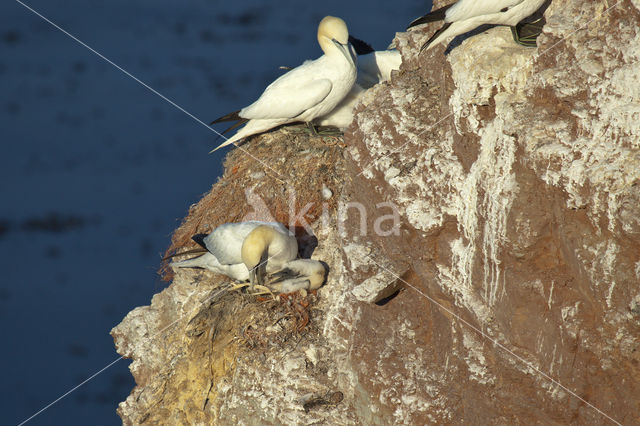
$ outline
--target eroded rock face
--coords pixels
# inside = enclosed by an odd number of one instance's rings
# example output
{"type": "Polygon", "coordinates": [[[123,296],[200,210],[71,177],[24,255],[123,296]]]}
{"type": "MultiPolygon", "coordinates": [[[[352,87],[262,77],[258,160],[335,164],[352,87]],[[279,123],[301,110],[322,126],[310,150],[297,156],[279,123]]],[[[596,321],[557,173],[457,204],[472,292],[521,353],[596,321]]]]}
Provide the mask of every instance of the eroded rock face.
{"type": "Polygon", "coordinates": [[[308,221],[317,241],[300,231],[302,250],[330,264],[327,285],[309,299],[259,302],[236,293],[217,293],[224,279],[205,272],[180,270],[169,287],[154,297],[151,306],[136,309],[112,332],[119,352],[133,359],[132,370],[138,385],[118,410],[125,423],[160,422],[384,424],[393,423],[607,423],[613,420],[626,424],[640,423],[640,79],[640,11],[637,1],[605,2],[571,0],[552,3],[546,13],[547,24],[535,50],[514,46],[508,28],[494,28],[465,40],[444,58],[442,46],[417,56],[419,47],[435,28],[397,35],[404,63],[391,82],[374,87],[344,139],[344,144],[279,131],[255,138],[244,146],[271,165],[269,170],[236,150],[227,159],[225,175],[202,200],[176,232],[172,250],[188,246],[190,234],[209,231],[221,223],[246,219],[273,219],[299,226],[308,221]],[[366,213],[365,222],[349,203],[358,202],[366,213]],[[293,171],[286,167],[283,157],[302,165],[293,171]],[[390,205],[395,206],[400,222],[394,227],[390,205]]]}

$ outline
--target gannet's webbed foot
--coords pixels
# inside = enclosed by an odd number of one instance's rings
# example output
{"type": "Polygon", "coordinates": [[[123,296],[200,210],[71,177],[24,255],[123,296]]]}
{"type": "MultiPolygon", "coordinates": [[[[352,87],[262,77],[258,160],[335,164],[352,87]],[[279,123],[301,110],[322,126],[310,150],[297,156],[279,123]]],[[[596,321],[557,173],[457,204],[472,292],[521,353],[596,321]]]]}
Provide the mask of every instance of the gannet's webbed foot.
{"type": "Polygon", "coordinates": [[[250,294],[254,296],[269,295],[274,299],[276,299],[276,297],[273,291],[269,287],[261,285],[257,285],[256,284],[255,289],[259,291],[250,293],[250,294]]]}
{"type": "Polygon", "coordinates": [[[343,133],[339,128],[331,126],[318,126],[316,130],[318,135],[321,136],[341,136],[344,134],[343,133]]]}
{"type": "Polygon", "coordinates": [[[543,27],[546,22],[543,16],[540,18],[531,22],[521,22],[516,25],[510,27],[514,41],[519,44],[526,47],[537,47],[536,43],[537,37],[541,34],[543,27]]]}
{"type": "Polygon", "coordinates": [[[238,283],[231,286],[230,290],[234,291],[238,290],[242,290],[242,289],[250,286],[251,284],[248,282],[241,282],[243,283],[238,283]]]}
{"type": "Polygon", "coordinates": [[[314,124],[311,122],[307,122],[307,127],[310,132],[312,136],[319,136],[319,135],[316,129],[314,124]]]}
{"type": "Polygon", "coordinates": [[[317,127],[310,123],[305,124],[292,125],[287,127],[291,132],[295,133],[299,133],[317,137],[318,136],[342,136],[344,133],[337,128],[332,126],[319,126],[317,127]]]}
{"type": "Polygon", "coordinates": [[[264,295],[268,294],[275,298],[275,294],[270,287],[263,285],[257,284],[252,286],[250,282],[241,282],[243,283],[238,283],[230,287],[230,290],[234,291],[246,289],[246,293],[253,296],[257,296],[264,295]]]}

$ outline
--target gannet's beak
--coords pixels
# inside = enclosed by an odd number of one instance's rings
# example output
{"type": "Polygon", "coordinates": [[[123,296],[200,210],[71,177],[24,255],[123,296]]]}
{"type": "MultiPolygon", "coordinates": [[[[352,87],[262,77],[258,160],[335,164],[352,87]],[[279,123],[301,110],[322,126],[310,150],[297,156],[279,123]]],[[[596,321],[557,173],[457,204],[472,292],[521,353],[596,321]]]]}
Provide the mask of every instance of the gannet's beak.
{"type": "Polygon", "coordinates": [[[257,283],[257,272],[258,266],[256,266],[249,271],[249,277],[251,288],[253,289],[257,283]]]}
{"type": "Polygon", "coordinates": [[[253,268],[249,272],[249,277],[252,290],[256,285],[260,286],[264,286],[265,280],[267,273],[266,267],[267,259],[266,250],[262,257],[260,262],[253,268]]]}
{"type": "Polygon", "coordinates": [[[332,42],[338,47],[347,60],[355,65],[357,63],[357,59],[356,54],[354,50],[349,42],[346,43],[348,44],[343,44],[336,40],[337,39],[331,38],[332,42]]]}

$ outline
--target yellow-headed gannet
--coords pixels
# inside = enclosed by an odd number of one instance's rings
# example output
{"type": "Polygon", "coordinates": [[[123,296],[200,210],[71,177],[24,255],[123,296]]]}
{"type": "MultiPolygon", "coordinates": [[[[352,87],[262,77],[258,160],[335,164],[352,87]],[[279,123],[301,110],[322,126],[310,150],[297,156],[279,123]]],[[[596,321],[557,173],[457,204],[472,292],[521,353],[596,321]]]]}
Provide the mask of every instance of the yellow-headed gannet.
{"type": "Polygon", "coordinates": [[[308,61],[284,74],[268,86],[257,101],[237,112],[232,113],[213,121],[212,124],[225,121],[235,121],[246,122],[246,125],[233,136],[217,147],[213,151],[249,136],[263,132],[284,124],[295,122],[311,123],[315,118],[326,114],[335,108],[350,91],[356,79],[356,55],[350,43],[347,25],[341,18],[326,16],[318,26],[317,38],[324,55],[314,61],[308,61]]]}
{"type": "Polygon", "coordinates": [[[347,128],[353,120],[353,109],[360,99],[366,90],[372,87],[376,84],[390,80],[392,71],[399,69],[402,59],[400,54],[396,49],[381,51],[375,51],[366,43],[350,36],[350,41],[358,54],[357,71],[357,79],[351,90],[343,100],[329,113],[314,120],[314,123],[320,126],[332,126],[343,130],[347,128]]]}
{"type": "Polygon", "coordinates": [[[422,46],[421,51],[429,49],[448,38],[463,34],[485,24],[514,26],[540,9],[547,0],[460,0],[455,3],[436,10],[415,20],[410,24],[409,28],[422,24],[444,20],[444,25],[422,46]]]}
{"type": "Polygon", "coordinates": [[[248,221],[239,223],[230,223],[221,225],[204,238],[201,234],[194,236],[194,240],[204,247],[208,251],[196,258],[178,262],[172,262],[169,266],[180,267],[202,267],[226,275],[235,280],[242,281],[249,279],[252,285],[264,285],[266,273],[280,271],[286,263],[297,258],[298,248],[296,237],[283,225],[275,222],[248,221]]]}
{"type": "Polygon", "coordinates": [[[270,275],[267,285],[270,289],[282,293],[291,293],[302,289],[309,290],[313,290],[318,288],[323,284],[327,271],[323,263],[315,260],[307,259],[299,259],[290,261],[285,264],[283,269],[270,275]]]}

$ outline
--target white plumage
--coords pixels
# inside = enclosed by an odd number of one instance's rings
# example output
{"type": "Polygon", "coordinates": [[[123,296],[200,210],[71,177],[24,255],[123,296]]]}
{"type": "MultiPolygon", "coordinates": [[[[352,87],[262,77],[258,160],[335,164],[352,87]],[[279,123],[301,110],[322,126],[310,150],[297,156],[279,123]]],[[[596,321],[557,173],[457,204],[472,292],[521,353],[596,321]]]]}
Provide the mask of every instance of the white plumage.
{"type": "Polygon", "coordinates": [[[208,235],[201,239],[197,236],[193,238],[207,250],[204,254],[191,259],[170,263],[170,266],[178,268],[193,267],[204,268],[227,276],[237,281],[250,281],[254,284],[264,285],[278,292],[292,292],[301,289],[315,289],[322,285],[326,269],[321,262],[308,259],[297,259],[298,247],[296,238],[283,224],[273,222],[249,221],[238,223],[230,223],[221,225],[208,235]]]}
{"type": "Polygon", "coordinates": [[[230,138],[216,148],[220,148],[252,135],[266,131],[281,125],[293,122],[310,122],[334,109],[350,91],[356,79],[356,54],[348,40],[348,29],[343,19],[327,16],[320,23],[318,29],[318,42],[324,53],[320,58],[306,62],[281,76],[268,86],[258,100],[241,110],[236,114],[231,114],[214,121],[213,123],[235,120],[246,121],[246,125],[230,138]]]}
{"type": "Polygon", "coordinates": [[[223,264],[234,264],[243,263],[242,252],[242,247],[245,240],[250,233],[260,226],[266,226],[271,228],[280,236],[284,239],[289,247],[284,253],[268,253],[276,258],[270,259],[272,265],[279,262],[283,263],[296,257],[297,255],[297,243],[294,236],[283,224],[276,222],[249,221],[237,223],[228,223],[219,226],[202,240],[207,250],[219,260],[223,264]]]}
{"type": "Polygon", "coordinates": [[[398,50],[392,49],[391,50],[377,51],[358,56],[358,71],[357,84],[366,89],[373,87],[376,84],[390,80],[392,71],[398,70],[402,62],[402,58],[398,50]]]}
{"type": "Polygon", "coordinates": [[[390,80],[392,71],[398,69],[402,61],[400,53],[396,49],[384,51],[376,51],[358,56],[357,71],[358,69],[357,79],[351,90],[347,95],[330,113],[316,119],[314,123],[321,126],[333,126],[343,130],[347,128],[353,120],[353,110],[355,106],[360,100],[366,89],[373,87],[376,84],[390,80]]]}
{"type": "Polygon", "coordinates": [[[535,13],[547,0],[460,0],[454,4],[434,11],[413,21],[409,27],[437,21],[444,20],[444,26],[439,30],[422,46],[422,50],[429,49],[446,39],[468,32],[485,24],[514,26],[524,19],[535,13]]]}
{"type": "Polygon", "coordinates": [[[221,264],[215,256],[209,252],[205,252],[204,254],[194,258],[170,263],[170,266],[180,268],[203,268],[226,276],[237,281],[245,281],[249,280],[249,271],[244,263],[228,264],[230,265],[221,264]]]}
{"type": "Polygon", "coordinates": [[[267,285],[271,289],[280,293],[290,293],[301,289],[312,290],[319,288],[324,281],[326,272],[325,266],[319,261],[308,259],[299,259],[288,262],[284,266],[282,270],[270,275],[267,285]]]}
{"type": "Polygon", "coordinates": [[[262,246],[255,247],[260,257],[264,256],[265,268],[266,272],[272,272],[280,270],[285,263],[296,258],[298,253],[297,242],[294,235],[282,224],[274,222],[249,221],[238,223],[228,223],[219,226],[200,242],[208,252],[196,258],[171,263],[170,266],[179,267],[202,267],[227,276],[238,281],[244,281],[250,278],[250,269],[246,264],[247,260],[243,255],[243,247],[248,236],[258,228],[263,227],[270,228],[273,240],[268,243],[264,242],[262,246]]]}

